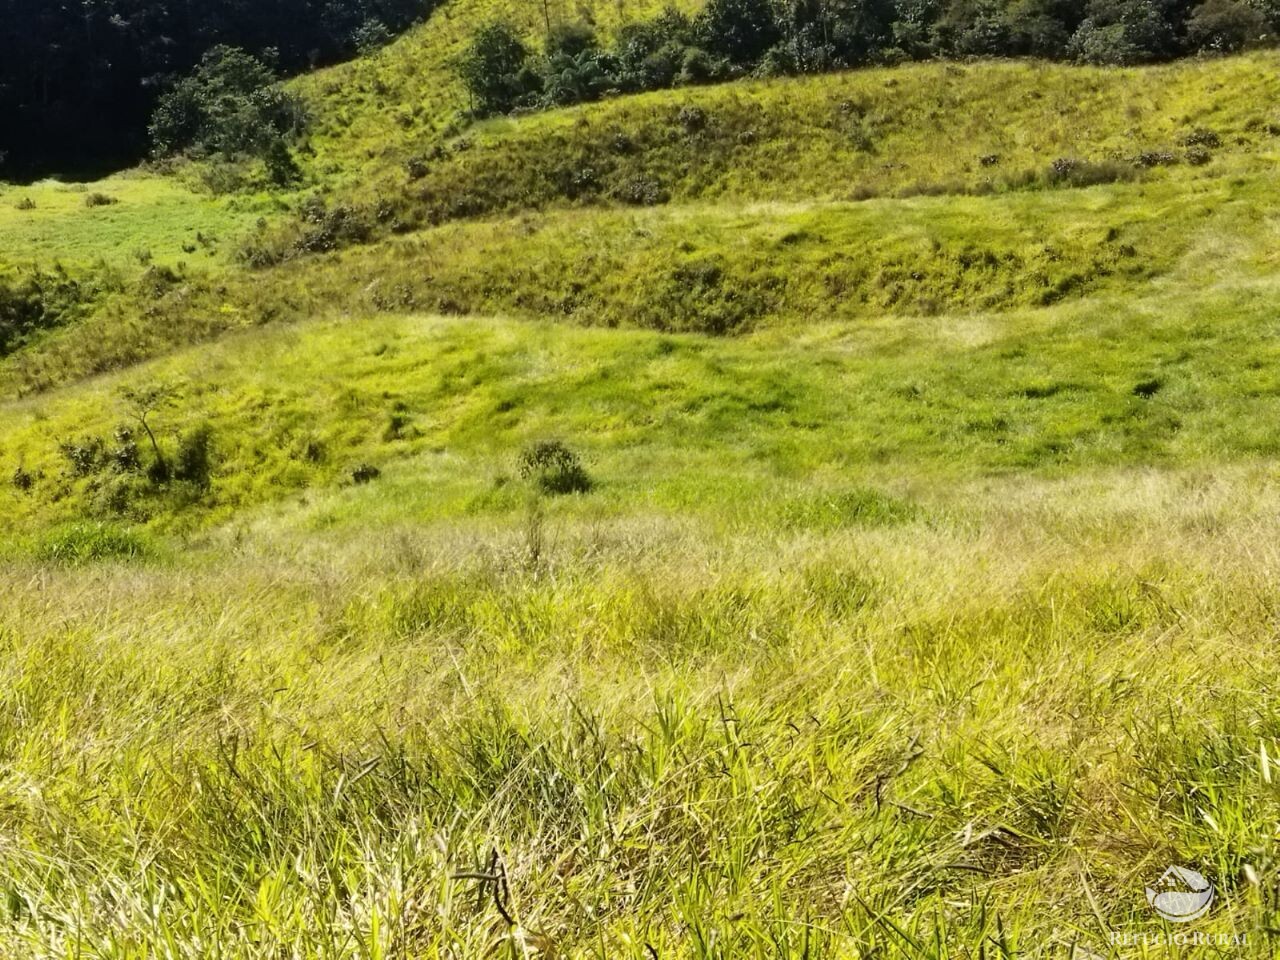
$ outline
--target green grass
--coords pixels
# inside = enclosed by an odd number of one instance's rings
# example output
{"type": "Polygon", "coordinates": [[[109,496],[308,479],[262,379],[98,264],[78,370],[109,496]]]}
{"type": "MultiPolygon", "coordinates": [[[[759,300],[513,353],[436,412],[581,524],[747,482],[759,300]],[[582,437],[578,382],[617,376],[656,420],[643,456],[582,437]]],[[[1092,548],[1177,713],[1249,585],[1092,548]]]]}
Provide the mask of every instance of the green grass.
{"type": "MultiPolygon", "coordinates": [[[[502,19],[522,29],[535,49],[544,40],[546,18],[554,24],[579,22],[592,23],[605,38],[623,24],[656,15],[667,4],[659,0],[572,0],[548,0],[539,4],[515,3],[508,0],[445,0],[425,22],[377,54],[298,78],[291,85],[313,111],[314,123],[310,146],[316,153],[307,165],[325,180],[356,188],[372,168],[385,170],[403,163],[409,156],[459,129],[469,102],[452,64],[464,51],[478,27],[502,19]]],[[[702,3],[681,1],[673,5],[686,10],[698,10],[702,3]]]]}
{"type": "Polygon", "coordinates": [[[449,224],[330,255],[302,257],[274,268],[231,273],[190,270],[179,282],[144,283],[131,293],[108,301],[87,321],[59,332],[0,365],[0,385],[7,394],[27,393],[131,363],[237,328],[316,317],[416,310],[487,316],[501,314],[595,325],[725,333],[890,315],[928,316],[1070,303],[1084,296],[1114,295],[1123,299],[1149,282],[1157,289],[1201,291],[1228,278],[1246,290],[1271,270],[1269,212],[1274,206],[1274,175],[1252,173],[975,197],[931,197],[785,205],[695,204],[644,210],[585,210],[449,224]]]}
{"type": "Polygon", "coordinates": [[[129,172],[89,185],[46,180],[32,185],[0,186],[0,266],[50,266],[56,262],[73,269],[99,264],[136,269],[150,264],[169,265],[215,262],[273,206],[261,198],[216,198],[194,192],[170,178],[129,172]],[[114,203],[90,207],[86,199],[94,193],[113,199],[114,203]]]}
{"type": "MultiPolygon", "coordinates": [[[[1117,73],[1019,64],[937,65],[656,95],[484,125],[412,185],[399,168],[406,156],[455,134],[441,64],[487,7],[454,5],[377,57],[298,82],[321,111],[311,175],[332,206],[384,197],[421,227],[315,256],[289,251],[300,227],[256,228],[299,195],[211,199],[154,173],[85,186],[0,192],[0,237],[14,262],[106,263],[119,277],[82,318],[25,344],[0,367],[0,955],[45,958],[710,958],[1275,956],[1280,713],[1274,704],[1280,401],[1272,54],[1117,73]],[[1248,938],[1231,950],[1111,946],[1111,934],[1170,935],[1142,893],[1172,863],[1198,868],[1216,883],[1215,908],[1190,930],[1248,938]],[[645,147],[600,174],[660,178],[671,202],[636,210],[608,192],[567,197],[545,155],[595,166],[620,130],[645,147]],[[204,429],[213,440],[210,481],[148,476],[152,452],[125,391],[160,385],[177,389],[147,420],[174,475],[204,429]],[[519,475],[522,450],[550,438],[580,454],[590,490],[550,497],[519,475]],[[1223,138],[1210,163],[1138,170],[1129,160],[1204,125],[1223,138]],[[1108,181],[1080,189],[1044,173],[1060,156],[1113,164],[1108,181]],[[289,255],[260,270],[232,258],[248,239],[289,255]],[[711,118],[700,137],[671,132],[678,109],[694,104],[711,118]],[[850,148],[844,100],[872,130],[873,154],[850,148]],[[211,255],[174,256],[195,230],[218,236],[211,255]],[[484,202],[448,211],[437,203],[466,188],[484,202]],[[142,270],[141,245],[172,272],[142,270]],[[88,208],[92,191],[121,202],[88,208]]],[[[608,27],[635,11],[588,11],[608,27]]]]}
{"type": "MultiPolygon", "coordinates": [[[[430,133],[403,130],[374,111],[357,112],[366,121],[379,123],[374,136],[344,130],[336,142],[351,150],[366,143],[368,154],[346,164],[360,176],[345,192],[370,201],[403,197],[409,208],[434,219],[571,202],[617,202],[643,184],[676,200],[848,200],[870,196],[999,191],[1043,175],[1055,159],[1129,162],[1144,152],[1167,152],[1175,162],[1148,175],[1187,174],[1185,138],[1197,129],[1211,129],[1221,140],[1216,167],[1267,169],[1277,148],[1275,52],[1122,71],[1032,63],[921,64],[802,78],[749,82],[654,93],[430,133]],[[425,163],[425,174],[410,181],[405,162],[416,155],[425,163]]],[[[337,90],[322,94],[306,89],[318,109],[327,109],[337,90]]],[[[328,176],[343,184],[336,161],[328,176]]],[[[406,103],[390,94],[383,104],[406,103]]],[[[357,68],[373,70],[377,59],[357,68]]]]}
{"type": "MultiPolygon", "coordinates": [[[[525,524],[453,517],[423,523],[369,509],[392,495],[373,487],[318,498],[346,519],[317,531],[297,508],[280,508],[157,567],[111,564],[80,573],[14,564],[0,583],[5,666],[6,949],[18,956],[56,956],[70,942],[86,956],[135,957],[152,945],[178,954],[353,956],[521,955],[516,940],[579,956],[853,956],[947,957],[986,946],[1009,955],[1038,955],[1079,945],[1106,956],[1108,931],[1159,933],[1141,891],[1169,862],[1190,863],[1215,877],[1220,903],[1200,930],[1248,934],[1248,956],[1269,955],[1276,795],[1260,756],[1278,750],[1280,720],[1262,691],[1272,685],[1269,529],[1277,499],[1266,469],[1209,472],[1124,470],[962,485],[917,478],[929,512],[882,523],[761,532],[643,504],[552,507],[536,563],[525,524]],[[493,871],[497,850],[514,931],[471,873],[493,871]],[[1262,891],[1240,878],[1248,863],[1263,881],[1262,891]]],[[[397,483],[429,500],[428,486],[404,476],[397,483]]]]}

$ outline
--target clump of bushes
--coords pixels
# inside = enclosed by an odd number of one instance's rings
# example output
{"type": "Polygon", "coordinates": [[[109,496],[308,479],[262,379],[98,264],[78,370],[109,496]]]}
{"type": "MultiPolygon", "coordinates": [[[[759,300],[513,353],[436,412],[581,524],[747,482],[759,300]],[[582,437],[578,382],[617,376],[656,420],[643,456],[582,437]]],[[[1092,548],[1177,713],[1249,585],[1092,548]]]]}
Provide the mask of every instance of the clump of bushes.
{"type": "Polygon", "coordinates": [[[158,101],[149,129],[155,155],[165,157],[184,152],[230,161],[252,158],[262,159],[273,182],[284,184],[298,177],[298,168],[285,143],[303,133],[308,118],[300,100],[285,90],[271,66],[242,49],[219,45],[208,51],[192,73],[176,82],[158,101]]]}
{"type": "Polygon", "coordinates": [[[99,470],[104,462],[104,444],[100,438],[88,437],[78,441],[66,440],[59,441],[59,451],[67,463],[70,474],[74,477],[82,477],[87,476],[99,470]]]}
{"type": "Polygon", "coordinates": [[[1181,141],[1184,146],[1191,147],[1197,146],[1206,148],[1215,149],[1221,146],[1221,139],[1217,132],[1203,127],[1194,129],[1184,136],[1181,141]]]}
{"type": "Polygon", "coordinates": [[[1074,158],[1058,158],[1051,163],[1046,176],[1051,184],[1075,187],[1085,187],[1133,179],[1135,174],[1131,165],[1112,160],[1096,161],[1079,160],[1074,158]]]}
{"type": "MultiPolygon", "coordinates": [[[[78,487],[85,497],[90,512],[118,516],[145,517],[147,504],[160,497],[173,508],[195,501],[210,488],[215,465],[214,430],[204,422],[178,434],[171,443],[162,443],[155,422],[160,413],[177,401],[176,389],[163,385],[148,385],[121,392],[133,423],[118,425],[109,437],[93,436],[62,440],[57,444],[64,466],[54,496],[63,496],[78,487]]],[[[30,489],[36,479],[20,467],[13,480],[20,489],[30,489]]]]}
{"type": "Polygon", "coordinates": [[[76,318],[84,307],[97,293],[97,282],[93,279],[82,280],[74,278],[60,267],[50,272],[38,270],[7,277],[0,272],[0,358],[13,351],[41,331],[53,328],[76,318]]]}
{"type": "Polygon", "coordinates": [[[639,206],[654,206],[663,204],[669,201],[671,194],[656,180],[641,176],[626,179],[614,192],[614,196],[619,200],[630,205],[639,206]]]}
{"type": "Polygon", "coordinates": [[[588,492],[592,487],[593,483],[578,455],[560,440],[540,440],[529,445],[521,453],[518,464],[518,471],[521,478],[534,484],[537,489],[546,494],[557,495],[588,492]]]}

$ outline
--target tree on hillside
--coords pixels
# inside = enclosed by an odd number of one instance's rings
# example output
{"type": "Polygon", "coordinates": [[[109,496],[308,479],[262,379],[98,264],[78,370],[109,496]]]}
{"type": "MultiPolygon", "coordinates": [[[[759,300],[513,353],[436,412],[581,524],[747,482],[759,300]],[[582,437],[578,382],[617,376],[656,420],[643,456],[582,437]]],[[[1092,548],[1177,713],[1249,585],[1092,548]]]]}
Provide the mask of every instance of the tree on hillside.
{"type": "Polygon", "coordinates": [[[1069,51],[1074,58],[1089,63],[1119,65],[1152,61],[1175,55],[1177,51],[1174,24],[1177,18],[1171,4],[1167,6],[1157,0],[1091,0],[1086,11],[1087,15],[1070,42],[1069,51]]]}
{"type": "Polygon", "coordinates": [[[478,29],[467,50],[457,63],[457,70],[471,97],[473,113],[482,116],[509,112],[524,102],[537,90],[538,82],[530,63],[530,52],[513,25],[499,21],[478,29]]]}
{"type": "Polygon", "coordinates": [[[1047,58],[1061,57],[1068,48],[1071,38],[1085,16],[1085,0],[1017,0],[1005,10],[1010,33],[1010,51],[1016,54],[1047,58]]]}
{"type": "Polygon", "coordinates": [[[615,47],[619,82],[622,89],[630,91],[664,88],[673,85],[684,57],[684,50],[694,43],[694,28],[691,19],[675,7],[666,7],[657,17],[624,25],[619,31],[615,47]]]}
{"type": "Polygon", "coordinates": [[[300,102],[281,87],[272,68],[241,49],[219,46],[208,52],[192,74],[177,82],[161,97],[149,128],[156,155],[166,156],[185,151],[225,158],[278,156],[283,138],[299,133],[305,125],[305,115],[300,102]]]}
{"type": "Polygon", "coordinates": [[[545,105],[563,105],[596,100],[615,83],[616,65],[614,57],[601,48],[593,29],[585,24],[562,24],[553,28],[547,40],[544,59],[542,101],[545,105]]]}
{"type": "Polygon", "coordinates": [[[1192,13],[1187,22],[1187,42],[1193,49],[1229,53],[1262,43],[1268,32],[1268,22],[1259,10],[1239,0],[1205,0],[1192,13]]]}
{"type": "Polygon", "coordinates": [[[782,38],[776,11],[771,0],[710,0],[697,22],[697,31],[701,46],[713,53],[721,55],[736,66],[753,66],[782,38]]]}

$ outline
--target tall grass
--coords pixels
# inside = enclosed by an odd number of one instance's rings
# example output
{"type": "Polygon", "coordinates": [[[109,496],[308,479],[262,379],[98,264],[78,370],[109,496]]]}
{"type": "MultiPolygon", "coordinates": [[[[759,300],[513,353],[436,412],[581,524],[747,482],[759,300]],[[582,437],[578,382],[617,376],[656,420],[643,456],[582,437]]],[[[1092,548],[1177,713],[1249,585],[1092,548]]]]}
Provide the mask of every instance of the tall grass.
{"type": "Polygon", "coordinates": [[[276,522],[163,567],[102,566],[89,574],[11,564],[0,579],[3,684],[5,921],[0,939],[11,956],[406,957],[504,955],[687,957],[1051,955],[1082,947],[1107,956],[1110,931],[1159,932],[1141,889],[1174,861],[1211,875],[1220,899],[1201,929],[1249,935],[1249,956],[1270,954],[1276,796],[1260,757],[1280,750],[1280,717],[1262,691],[1277,681],[1270,657],[1276,501],[1244,473],[1199,490],[1191,475],[1120,472],[1039,488],[1016,482],[955,494],[964,521],[747,535],[677,518],[630,512],[587,523],[552,516],[548,550],[536,568],[525,563],[518,524],[370,528],[353,519],[323,534],[297,534],[276,522]]]}

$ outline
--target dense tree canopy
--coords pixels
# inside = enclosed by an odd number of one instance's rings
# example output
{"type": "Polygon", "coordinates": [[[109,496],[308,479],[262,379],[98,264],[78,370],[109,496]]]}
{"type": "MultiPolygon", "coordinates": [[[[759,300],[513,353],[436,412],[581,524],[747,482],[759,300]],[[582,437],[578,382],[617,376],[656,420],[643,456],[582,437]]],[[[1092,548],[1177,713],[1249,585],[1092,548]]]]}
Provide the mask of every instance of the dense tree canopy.
{"type": "Polygon", "coordinates": [[[709,0],[700,15],[691,18],[674,9],[622,29],[611,48],[599,44],[588,26],[553,26],[539,55],[529,48],[514,28],[501,22],[480,28],[459,65],[459,73],[472,94],[472,111],[480,115],[594,100],[613,91],[632,92],[743,76],[811,73],[862,65],[923,58],[1029,56],[1110,65],[1150,62],[1186,55],[1223,53],[1271,43],[1280,23],[1280,0],[709,0]]]}
{"type": "Polygon", "coordinates": [[[51,172],[87,172],[141,156],[147,147],[147,123],[161,91],[194,68],[207,52],[220,44],[239,47],[261,57],[274,49],[277,68],[289,72],[347,56],[400,30],[429,10],[429,0],[79,0],[0,0],[0,154],[0,177],[16,177],[51,172]]]}

